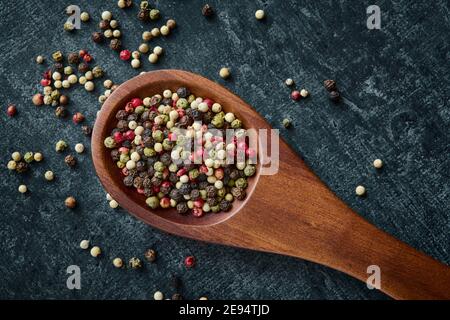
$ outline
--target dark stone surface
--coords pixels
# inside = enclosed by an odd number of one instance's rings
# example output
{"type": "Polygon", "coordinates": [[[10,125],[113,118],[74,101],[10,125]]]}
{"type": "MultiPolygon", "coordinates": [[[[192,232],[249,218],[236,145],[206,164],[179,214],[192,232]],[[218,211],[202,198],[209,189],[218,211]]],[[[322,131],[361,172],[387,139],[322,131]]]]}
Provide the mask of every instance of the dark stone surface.
{"type": "MultiPolygon", "coordinates": [[[[61,29],[66,18],[63,12],[69,1],[29,1],[0,2],[0,47],[1,155],[0,190],[2,204],[0,218],[0,298],[21,298],[150,299],[157,288],[170,296],[169,278],[173,272],[183,279],[183,294],[192,300],[204,294],[213,299],[251,298],[300,299],[386,299],[383,294],[368,290],[364,284],[336,271],[297,259],[206,244],[171,236],[148,227],[121,210],[110,210],[103,190],[93,170],[88,141],[71,121],[55,119],[51,107],[36,108],[29,101],[46,66],[35,65],[34,59],[39,53],[49,57],[54,50],[61,49],[65,52],[87,47],[115,82],[122,82],[143,70],[178,68],[193,71],[222,83],[252,105],[275,127],[281,127],[280,122],[286,114],[293,119],[294,127],[282,133],[289,143],[302,154],[311,167],[337,194],[369,221],[408,243],[445,263],[449,264],[449,140],[450,112],[448,108],[450,80],[448,64],[450,56],[448,36],[450,32],[448,1],[378,1],[382,14],[382,30],[370,32],[366,27],[366,2],[342,1],[210,1],[218,14],[208,21],[200,14],[204,1],[156,1],[165,18],[174,17],[179,26],[170,38],[154,40],[167,51],[158,65],[152,66],[144,57],[142,70],[134,70],[105,46],[94,45],[89,38],[96,27],[102,10],[110,9],[121,23],[126,48],[137,48],[143,30],[150,29],[136,19],[137,6],[125,11],[119,9],[113,1],[76,1],[93,19],[71,35],[61,29]],[[15,151],[43,151],[46,160],[33,166],[29,174],[21,176],[5,169],[10,154],[15,151]],[[159,253],[158,262],[141,271],[115,270],[110,262],[113,257],[142,257],[146,247],[154,247],[159,253]],[[63,155],[54,153],[54,144],[62,137],[73,147],[78,141],[86,144],[86,154],[77,155],[78,167],[71,170],[64,164],[63,155]],[[344,102],[336,107],[327,100],[321,81],[327,78],[336,78],[344,96],[344,102]],[[283,81],[290,76],[301,86],[310,90],[312,98],[298,103],[292,102],[283,81]],[[66,267],[73,264],[80,265],[82,273],[82,290],[66,290],[66,267]],[[96,260],[77,246],[84,237],[103,248],[104,256],[96,260]],[[197,256],[198,267],[186,271],[181,262],[188,253],[197,256]],[[63,200],[73,194],[79,201],[79,206],[74,212],[64,208],[63,200]],[[369,189],[367,199],[354,197],[354,187],[361,182],[369,189]],[[17,103],[19,115],[9,120],[4,111],[8,102],[17,103]],[[221,66],[232,67],[232,81],[223,81],[217,76],[221,66]],[[378,174],[370,165],[377,156],[385,161],[385,168],[378,174]],[[262,22],[254,20],[254,11],[260,8],[266,9],[267,19],[262,22]],[[53,182],[43,181],[45,169],[52,169],[58,178],[53,182]],[[26,195],[18,194],[17,186],[25,182],[31,191],[26,195]]],[[[82,111],[92,125],[99,106],[97,100],[102,84],[98,80],[95,95],[79,87],[70,90],[70,111],[82,111]]]]}

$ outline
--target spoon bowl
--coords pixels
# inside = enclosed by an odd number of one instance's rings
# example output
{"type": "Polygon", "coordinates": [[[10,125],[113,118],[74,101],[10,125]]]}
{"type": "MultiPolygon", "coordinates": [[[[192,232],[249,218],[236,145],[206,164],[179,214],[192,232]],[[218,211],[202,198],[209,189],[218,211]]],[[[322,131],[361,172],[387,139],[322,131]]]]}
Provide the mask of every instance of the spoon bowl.
{"type": "MultiPolygon", "coordinates": [[[[201,76],[180,70],[160,70],[142,74],[120,85],[105,102],[95,124],[92,137],[92,157],[97,174],[106,190],[121,206],[133,215],[156,228],[181,236],[214,243],[292,256],[315,262],[341,271],[363,281],[368,279],[370,266],[378,266],[381,273],[381,285],[380,290],[395,298],[404,299],[450,299],[450,268],[403,243],[372,225],[353,211],[334,194],[327,187],[283,140],[279,140],[279,152],[278,173],[273,175],[261,175],[262,163],[266,163],[267,158],[262,147],[258,148],[258,162],[256,175],[250,179],[246,200],[234,201],[231,212],[211,213],[199,218],[181,215],[173,209],[152,210],[145,204],[145,197],[125,187],[118,169],[111,159],[109,152],[103,145],[103,141],[110,133],[117,121],[114,115],[134,97],[143,98],[169,89],[173,91],[182,86],[189,88],[195,95],[209,98],[220,103],[225,111],[235,113],[246,129],[271,129],[270,125],[254,110],[240,98],[222,86],[201,76]]],[[[257,134],[258,144],[262,145],[261,137],[257,134]]]]}

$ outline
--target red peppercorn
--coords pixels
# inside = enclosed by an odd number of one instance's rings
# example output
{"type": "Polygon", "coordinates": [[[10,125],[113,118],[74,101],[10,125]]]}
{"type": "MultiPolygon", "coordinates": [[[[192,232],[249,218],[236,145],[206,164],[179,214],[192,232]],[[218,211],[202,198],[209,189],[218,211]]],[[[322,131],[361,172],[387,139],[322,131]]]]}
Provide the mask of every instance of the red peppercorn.
{"type": "Polygon", "coordinates": [[[43,74],[43,78],[46,79],[51,79],[52,73],[50,69],[46,70],[43,74]]]}
{"type": "Polygon", "coordinates": [[[172,99],[172,107],[175,108],[176,108],[177,102],[178,99],[174,99],[173,101],[172,99]]]}
{"type": "Polygon", "coordinates": [[[164,180],[168,178],[170,174],[170,172],[168,168],[165,168],[163,171],[163,178],[164,180]]]}
{"type": "Polygon", "coordinates": [[[83,50],[79,50],[79,56],[83,58],[87,53],[87,50],[81,49],[83,50]]]}
{"type": "Polygon", "coordinates": [[[132,113],[134,112],[134,108],[132,104],[133,103],[127,103],[127,105],[125,107],[125,111],[128,113],[132,113]]]}
{"type": "Polygon", "coordinates": [[[291,94],[291,99],[292,99],[296,101],[300,100],[301,96],[300,92],[298,90],[294,90],[291,94]]]}
{"type": "Polygon", "coordinates": [[[194,206],[197,208],[202,208],[204,204],[204,200],[203,199],[199,199],[195,201],[194,202],[194,206]]]}
{"type": "Polygon", "coordinates": [[[140,194],[144,194],[145,192],[145,190],[141,188],[136,190],[138,191],[137,192],[140,194]]]}
{"type": "Polygon", "coordinates": [[[193,207],[192,214],[193,216],[197,217],[201,217],[203,216],[203,212],[202,208],[199,208],[195,207],[194,209],[193,207]]]}
{"type": "Polygon", "coordinates": [[[219,168],[214,171],[214,175],[217,179],[222,180],[224,176],[224,170],[221,168],[219,168]]]}
{"type": "Polygon", "coordinates": [[[130,50],[123,50],[121,51],[119,56],[121,60],[126,61],[130,59],[131,58],[131,54],[130,50]]]}
{"type": "Polygon", "coordinates": [[[161,183],[161,187],[167,188],[171,186],[171,183],[168,181],[164,181],[161,183]]]}
{"type": "Polygon", "coordinates": [[[206,98],[202,101],[207,104],[209,109],[211,109],[213,104],[215,103],[211,100],[212,99],[206,98]]]}
{"type": "Polygon", "coordinates": [[[138,98],[133,98],[131,101],[132,106],[135,108],[136,108],[143,105],[143,103],[142,99],[138,98]]]}
{"type": "Polygon", "coordinates": [[[205,174],[209,171],[207,166],[205,165],[201,165],[199,168],[199,170],[200,172],[205,174]]]}
{"type": "Polygon", "coordinates": [[[123,170],[121,171],[124,176],[128,176],[129,174],[129,170],[125,167],[121,169],[123,170]]]}
{"type": "Polygon", "coordinates": [[[154,186],[153,185],[152,190],[154,193],[159,193],[160,191],[160,187],[156,186],[154,186]]]}
{"type": "Polygon", "coordinates": [[[185,112],[184,109],[178,108],[180,109],[175,110],[178,112],[178,115],[180,119],[184,116],[185,116],[185,112]]]}
{"type": "Polygon", "coordinates": [[[91,62],[93,59],[91,55],[87,53],[83,56],[83,60],[87,63],[91,62]]]}
{"type": "Polygon", "coordinates": [[[119,149],[119,153],[123,154],[127,154],[129,151],[129,149],[125,147],[120,147],[119,149]]]}
{"type": "Polygon", "coordinates": [[[133,130],[128,130],[128,131],[124,133],[123,137],[127,140],[134,140],[135,136],[135,134],[133,130]]]}
{"type": "Polygon", "coordinates": [[[124,138],[121,132],[115,132],[113,138],[114,136],[114,139],[116,143],[120,143],[123,142],[124,138]]]}
{"type": "Polygon", "coordinates": [[[187,173],[187,169],[185,168],[183,168],[177,171],[177,176],[180,177],[186,174],[187,173]]]}
{"type": "Polygon", "coordinates": [[[14,106],[16,105],[10,104],[7,108],[7,115],[11,117],[15,116],[15,115],[17,111],[16,107],[14,106]]]}
{"type": "Polygon", "coordinates": [[[44,87],[46,86],[50,86],[51,82],[51,80],[49,79],[41,79],[40,84],[44,87]]]}
{"type": "Polygon", "coordinates": [[[83,114],[79,112],[76,112],[73,116],[73,118],[72,119],[75,124],[81,123],[85,118],[83,114]]]}
{"type": "Polygon", "coordinates": [[[184,261],[184,263],[187,268],[191,268],[195,266],[195,263],[196,261],[194,256],[187,256],[184,261]]]}
{"type": "Polygon", "coordinates": [[[37,93],[32,97],[32,101],[34,105],[39,106],[43,104],[43,97],[44,97],[41,93],[37,93]]]}

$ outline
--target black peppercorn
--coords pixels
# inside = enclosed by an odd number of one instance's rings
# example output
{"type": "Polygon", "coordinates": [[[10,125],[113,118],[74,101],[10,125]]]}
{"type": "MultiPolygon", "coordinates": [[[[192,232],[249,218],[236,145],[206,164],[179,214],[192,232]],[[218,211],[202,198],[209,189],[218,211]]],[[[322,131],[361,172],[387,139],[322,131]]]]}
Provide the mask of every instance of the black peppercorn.
{"type": "Polygon", "coordinates": [[[133,181],[133,186],[137,189],[138,189],[142,188],[143,184],[143,179],[139,177],[135,177],[133,181]]]}
{"type": "Polygon", "coordinates": [[[236,199],[241,200],[245,199],[246,195],[246,191],[244,189],[237,187],[233,187],[231,190],[232,195],[236,198],[236,199]]]}
{"type": "Polygon", "coordinates": [[[129,175],[125,177],[124,176],[123,182],[125,186],[129,187],[133,186],[133,177],[129,175]]]}
{"type": "Polygon", "coordinates": [[[221,210],[226,212],[230,210],[232,205],[233,204],[229,201],[223,200],[220,202],[220,208],[221,210]]]}
{"type": "Polygon", "coordinates": [[[68,62],[71,64],[78,64],[79,62],[79,57],[78,53],[74,52],[73,52],[68,55],[68,62]]]}
{"type": "Polygon", "coordinates": [[[121,49],[121,41],[118,39],[112,39],[109,46],[110,46],[111,49],[117,51],[121,49]]]}
{"type": "Polygon", "coordinates": [[[206,180],[204,181],[200,181],[200,180],[205,179],[207,179],[205,175],[200,175],[197,180],[199,180],[199,181],[198,186],[199,189],[203,190],[207,188],[209,184],[206,180]]]}
{"type": "Polygon", "coordinates": [[[83,125],[81,128],[82,131],[85,136],[91,136],[92,132],[92,128],[91,127],[87,125],[83,125]]]}
{"type": "Polygon", "coordinates": [[[160,160],[165,166],[169,166],[170,165],[172,161],[171,156],[169,153],[167,153],[163,154],[160,158],[160,160]]]}
{"type": "Polygon", "coordinates": [[[207,198],[206,201],[208,204],[208,205],[212,207],[213,206],[217,205],[218,201],[216,198],[212,197],[211,198],[207,198]]]}
{"type": "Polygon", "coordinates": [[[189,208],[186,202],[180,202],[182,203],[178,203],[176,207],[178,213],[183,214],[187,213],[189,209],[189,208]]]}
{"type": "Polygon", "coordinates": [[[200,193],[198,189],[193,189],[192,191],[191,189],[190,196],[192,200],[196,200],[200,197],[200,193]]]}
{"type": "Polygon", "coordinates": [[[170,190],[171,192],[171,187],[172,186],[163,184],[160,188],[160,192],[165,195],[169,194],[170,190]]]}
{"type": "Polygon", "coordinates": [[[154,176],[154,178],[153,176],[151,180],[152,184],[152,185],[156,187],[161,185],[162,181],[161,179],[154,176]]]}
{"type": "Polygon", "coordinates": [[[235,180],[239,178],[239,171],[236,169],[232,169],[234,170],[231,170],[230,174],[228,175],[230,175],[230,179],[235,180]]]}
{"type": "Polygon", "coordinates": [[[146,163],[143,161],[140,161],[136,162],[136,169],[138,172],[142,172],[146,170],[146,163]]]}
{"type": "Polygon", "coordinates": [[[61,106],[58,106],[55,110],[55,115],[58,117],[62,118],[66,116],[66,111],[65,107],[61,106]]]}
{"type": "Polygon", "coordinates": [[[170,198],[176,201],[177,202],[179,202],[183,200],[184,199],[183,196],[178,189],[172,189],[169,194],[170,198]]]}
{"type": "Polygon", "coordinates": [[[340,99],[340,92],[336,90],[337,91],[333,91],[329,92],[329,96],[330,100],[334,102],[338,102],[340,99]]]}
{"type": "Polygon", "coordinates": [[[337,87],[336,84],[337,83],[333,80],[325,80],[324,83],[324,87],[327,89],[325,90],[332,92],[330,91],[335,91],[337,87]]]}
{"type": "Polygon", "coordinates": [[[179,189],[180,193],[184,195],[188,195],[190,192],[190,190],[191,188],[189,184],[183,184],[179,189]]]}
{"type": "Polygon", "coordinates": [[[120,157],[120,153],[117,149],[113,149],[110,154],[113,161],[119,161],[120,157]]]}
{"type": "Polygon", "coordinates": [[[153,195],[155,194],[152,188],[144,188],[144,195],[147,197],[155,196],[153,195]]]}
{"type": "Polygon", "coordinates": [[[120,120],[124,120],[126,119],[128,115],[126,111],[124,110],[119,110],[116,114],[116,119],[120,120]]]}
{"type": "Polygon", "coordinates": [[[78,66],[78,71],[82,73],[87,73],[85,72],[89,71],[89,67],[87,63],[81,62],[78,66]]]}
{"type": "Polygon", "coordinates": [[[208,185],[206,188],[207,198],[213,198],[215,197],[217,193],[217,189],[213,186],[212,185],[208,185]]]}
{"type": "Polygon", "coordinates": [[[178,293],[174,293],[172,296],[171,300],[183,300],[183,299],[182,295],[178,293]]]}
{"type": "Polygon", "coordinates": [[[66,164],[70,167],[74,167],[75,166],[77,162],[75,157],[71,155],[67,155],[64,160],[66,164]]]}
{"type": "Polygon", "coordinates": [[[93,41],[93,42],[97,43],[101,43],[103,40],[103,34],[100,32],[93,32],[91,38],[93,41]]]}
{"type": "Polygon", "coordinates": [[[178,97],[183,98],[187,98],[190,94],[189,90],[185,87],[182,87],[178,88],[176,92],[178,96],[178,97]]]}
{"type": "Polygon", "coordinates": [[[63,73],[64,69],[64,65],[62,63],[58,62],[54,63],[52,68],[54,72],[56,72],[63,73]]]}
{"type": "Polygon", "coordinates": [[[21,173],[23,173],[27,171],[28,169],[28,165],[27,163],[23,161],[19,161],[16,166],[16,172],[21,173]]]}
{"type": "Polygon", "coordinates": [[[141,4],[141,7],[139,11],[137,16],[140,21],[146,22],[150,21],[150,11],[147,7],[143,7],[141,4]]]}
{"type": "Polygon", "coordinates": [[[99,24],[99,28],[102,30],[106,30],[110,28],[110,24],[109,21],[105,20],[101,20],[99,24]]]}
{"type": "Polygon", "coordinates": [[[203,8],[202,9],[202,15],[206,17],[210,17],[214,14],[214,10],[213,9],[209,4],[205,4],[203,8]]]}
{"type": "Polygon", "coordinates": [[[152,249],[148,249],[144,254],[145,257],[147,261],[152,262],[152,263],[156,261],[157,255],[156,251],[152,249]]]}

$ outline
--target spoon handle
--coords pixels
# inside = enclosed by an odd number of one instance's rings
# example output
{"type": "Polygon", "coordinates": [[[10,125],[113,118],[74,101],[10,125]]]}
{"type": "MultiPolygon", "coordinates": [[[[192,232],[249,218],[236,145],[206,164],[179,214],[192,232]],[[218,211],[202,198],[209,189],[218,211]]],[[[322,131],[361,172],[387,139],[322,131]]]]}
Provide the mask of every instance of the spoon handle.
{"type": "Polygon", "coordinates": [[[365,282],[372,274],[367,272],[370,266],[379,267],[381,279],[381,291],[397,299],[450,299],[450,268],[389,235],[371,224],[358,215],[333,193],[328,188],[283,141],[280,150],[280,165],[278,174],[271,176],[261,176],[251,197],[239,214],[232,218],[227,225],[231,229],[225,230],[229,244],[257,250],[272,252],[306,259],[339,270],[365,282]]]}

